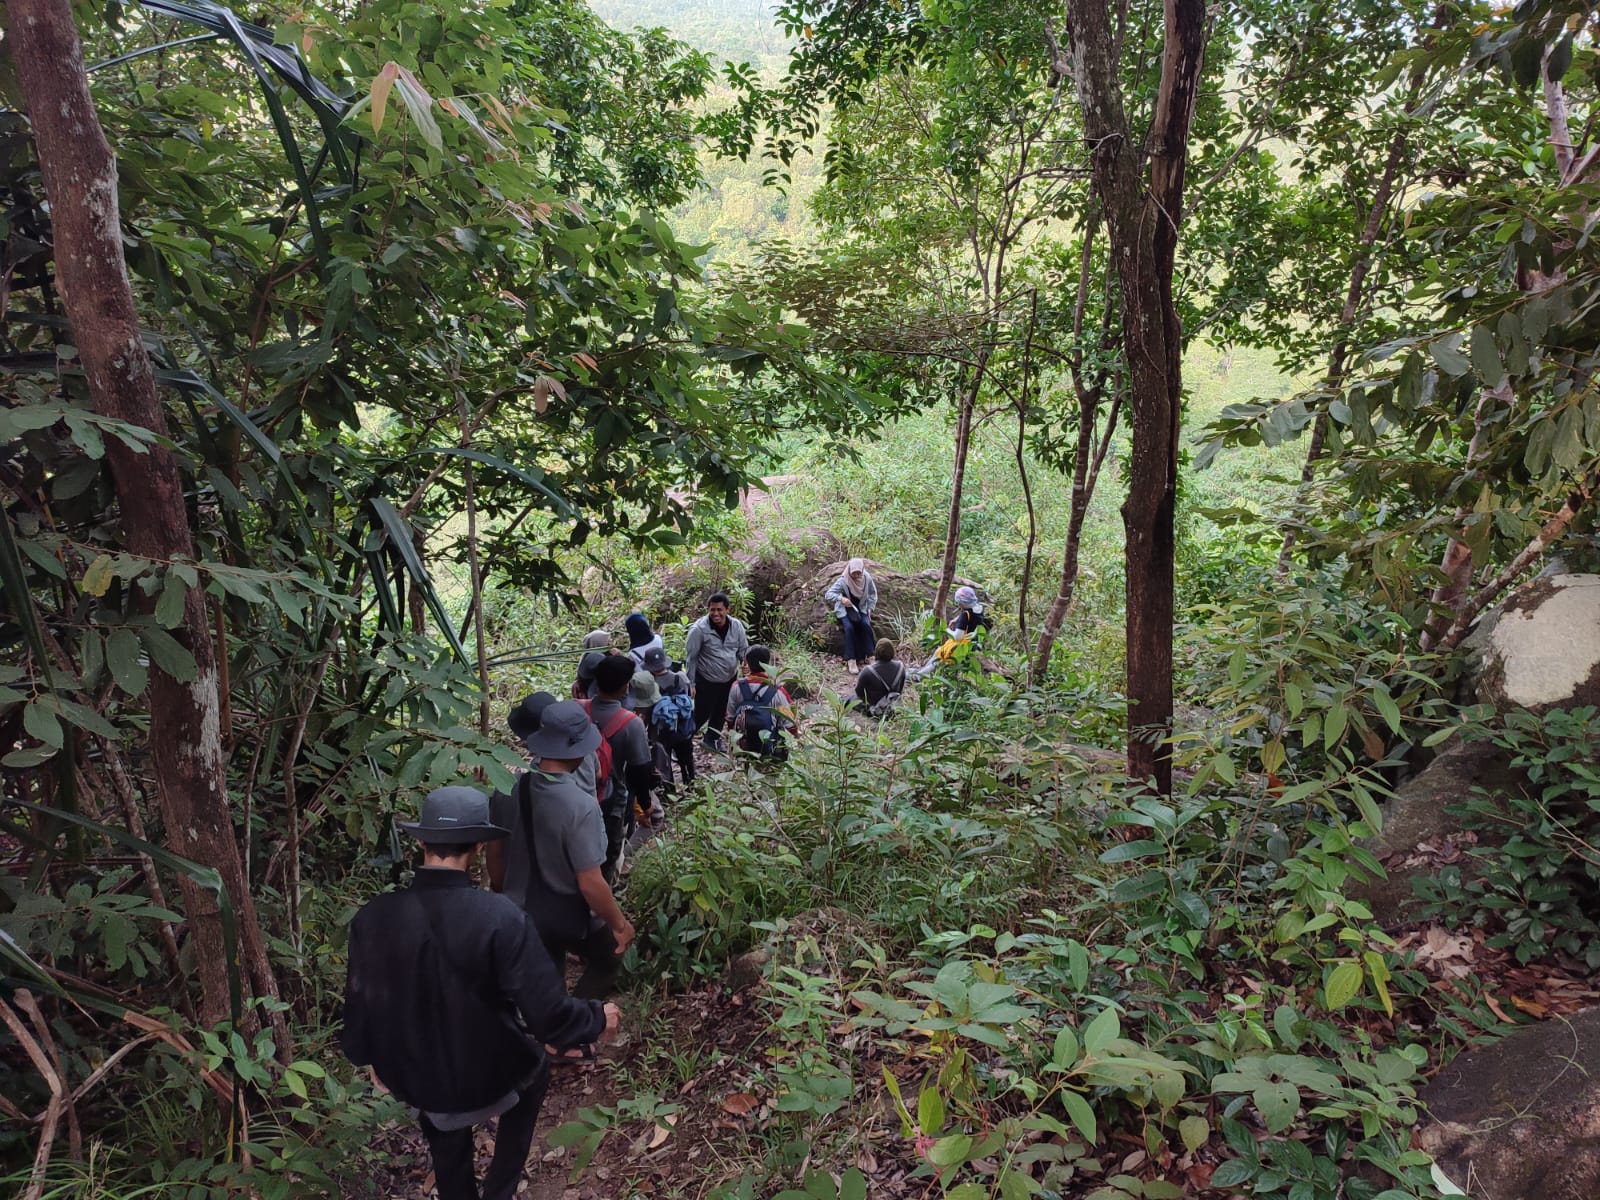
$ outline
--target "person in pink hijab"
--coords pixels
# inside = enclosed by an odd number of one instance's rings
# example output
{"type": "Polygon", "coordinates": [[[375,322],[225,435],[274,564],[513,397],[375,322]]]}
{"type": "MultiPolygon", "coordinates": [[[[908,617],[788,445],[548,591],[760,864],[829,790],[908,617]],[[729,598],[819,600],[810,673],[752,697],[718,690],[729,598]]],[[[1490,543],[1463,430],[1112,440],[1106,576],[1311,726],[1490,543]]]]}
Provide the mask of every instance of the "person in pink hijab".
{"type": "Polygon", "coordinates": [[[856,557],[849,560],[840,576],[827,590],[824,599],[831,603],[836,617],[841,623],[847,668],[853,676],[873,654],[877,640],[870,619],[879,602],[875,581],[867,570],[865,558],[856,557]]]}

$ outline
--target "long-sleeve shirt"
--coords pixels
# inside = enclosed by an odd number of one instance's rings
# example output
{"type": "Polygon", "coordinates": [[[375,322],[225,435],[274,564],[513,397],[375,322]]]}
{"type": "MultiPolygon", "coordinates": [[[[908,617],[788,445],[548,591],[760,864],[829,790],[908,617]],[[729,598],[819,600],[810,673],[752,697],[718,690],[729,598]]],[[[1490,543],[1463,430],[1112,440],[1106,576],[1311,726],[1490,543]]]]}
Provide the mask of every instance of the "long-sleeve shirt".
{"type": "Polygon", "coordinates": [[[842,575],[828,588],[823,598],[832,605],[835,616],[842,621],[845,617],[846,611],[844,600],[848,596],[857,610],[865,617],[870,617],[878,604],[878,595],[875,583],[870,572],[863,572],[864,584],[861,597],[857,598],[850,593],[847,579],[842,575]]]}
{"type": "Polygon", "coordinates": [[[491,1106],[528,1080],[540,1064],[544,1043],[563,1049],[596,1040],[605,1027],[601,1003],[571,998],[528,916],[507,897],[479,890],[464,871],[423,867],[409,889],[379,895],[352,919],[341,1045],[353,1064],[372,1066],[380,1081],[405,1103],[433,1113],[468,1113],[491,1106]]]}
{"type": "Polygon", "coordinates": [[[691,687],[696,687],[701,679],[713,683],[731,682],[737,678],[750,644],[744,624],[736,618],[728,617],[725,630],[719,631],[713,628],[708,615],[697,620],[689,630],[685,654],[685,671],[691,687]]]}

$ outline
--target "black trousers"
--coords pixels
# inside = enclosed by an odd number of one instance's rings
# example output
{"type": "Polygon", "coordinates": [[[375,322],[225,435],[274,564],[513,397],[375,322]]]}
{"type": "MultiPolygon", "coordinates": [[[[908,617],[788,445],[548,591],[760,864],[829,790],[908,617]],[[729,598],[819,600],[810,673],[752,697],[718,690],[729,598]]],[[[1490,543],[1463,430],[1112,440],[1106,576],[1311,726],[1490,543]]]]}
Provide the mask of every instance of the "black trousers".
{"type": "Polygon", "coordinates": [[[699,679],[696,684],[694,703],[694,714],[697,730],[708,728],[720,732],[725,728],[727,705],[734,681],[715,682],[699,679]]]}
{"type": "Polygon", "coordinates": [[[541,939],[559,971],[563,968],[568,952],[577,955],[585,963],[585,969],[570,992],[575,998],[603,1000],[614,991],[621,960],[616,951],[615,937],[609,928],[602,925],[582,937],[567,938],[541,931],[541,939]]]}
{"type": "Polygon", "coordinates": [[[435,1128],[424,1113],[420,1117],[420,1125],[431,1152],[439,1200],[485,1200],[512,1200],[521,1182],[534,1135],[536,1122],[548,1088],[549,1068],[541,1063],[538,1073],[530,1083],[521,1089],[518,1102],[498,1118],[494,1153],[480,1193],[474,1170],[474,1127],[445,1131],[435,1128]]]}

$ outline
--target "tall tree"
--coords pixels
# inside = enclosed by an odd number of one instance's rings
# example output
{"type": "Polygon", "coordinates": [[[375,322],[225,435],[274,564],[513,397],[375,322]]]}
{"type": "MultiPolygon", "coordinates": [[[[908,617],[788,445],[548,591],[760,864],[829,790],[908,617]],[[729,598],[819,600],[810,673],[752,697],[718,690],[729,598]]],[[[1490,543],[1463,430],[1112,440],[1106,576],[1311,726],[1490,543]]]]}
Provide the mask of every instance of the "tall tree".
{"type": "MultiPolygon", "coordinates": [[[[95,410],[100,416],[148,431],[165,442],[169,432],[136,314],[124,256],[118,201],[118,169],[90,96],[80,41],[68,0],[8,0],[8,37],[14,40],[11,58],[25,95],[53,220],[56,280],[95,410]]],[[[176,638],[185,653],[180,663],[153,661],[148,675],[149,743],[167,836],[176,851],[219,872],[233,901],[249,976],[258,996],[276,998],[277,988],[234,836],[224,772],[218,662],[202,590],[186,588],[176,638]]],[[[195,555],[176,456],[158,442],[140,452],[113,438],[106,448],[120,506],[122,536],[133,553],[166,563],[192,561],[195,555]]],[[[230,968],[220,911],[212,897],[186,876],[180,881],[196,944],[195,962],[202,989],[202,1017],[213,1024],[239,1014],[230,989],[230,968]]],[[[288,1054],[287,1030],[278,1016],[279,1052],[288,1054]]]]}
{"type": "Polygon", "coordinates": [[[1148,132],[1131,125],[1123,87],[1122,41],[1117,17],[1107,0],[1068,0],[1067,9],[1068,51],[1055,54],[1057,72],[1076,83],[1096,194],[1121,283],[1122,335],[1127,364],[1132,437],[1128,495],[1122,508],[1125,529],[1127,694],[1129,703],[1128,768],[1132,777],[1151,781],[1162,795],[1171,792],[1172,644],[1174,609],[1174,519],[1177,493],[1182,331],[1173,285],[1189,138],[1203,64],[1206,32],[1205,0],[1165,0],[1161,68],[1154,111],[1148,132]]]}

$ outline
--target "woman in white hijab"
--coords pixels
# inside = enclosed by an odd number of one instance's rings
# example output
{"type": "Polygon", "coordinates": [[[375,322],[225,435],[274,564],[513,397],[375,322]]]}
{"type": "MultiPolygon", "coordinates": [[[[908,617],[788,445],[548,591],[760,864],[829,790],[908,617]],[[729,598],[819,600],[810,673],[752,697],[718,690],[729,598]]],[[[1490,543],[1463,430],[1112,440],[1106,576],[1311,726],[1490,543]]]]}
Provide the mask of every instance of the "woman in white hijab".
{"type": "Polygon", "coordinates": [[[834,613],[841,623],[844,640],[844,655],[848,670],[852,675],[858,672],[861,664],[869,660],[874,652],[877,639],[871,623],[871,616],[878,603],[877,587],[862,557],[849,559],[842,574],[825,592],[825,599],[832,604],[834,613]]]}

